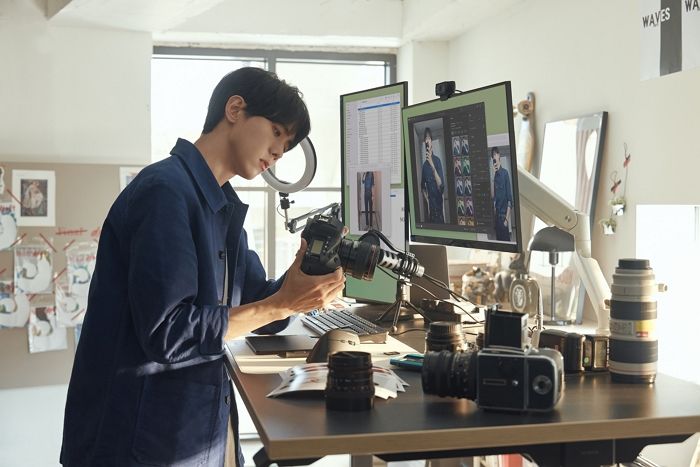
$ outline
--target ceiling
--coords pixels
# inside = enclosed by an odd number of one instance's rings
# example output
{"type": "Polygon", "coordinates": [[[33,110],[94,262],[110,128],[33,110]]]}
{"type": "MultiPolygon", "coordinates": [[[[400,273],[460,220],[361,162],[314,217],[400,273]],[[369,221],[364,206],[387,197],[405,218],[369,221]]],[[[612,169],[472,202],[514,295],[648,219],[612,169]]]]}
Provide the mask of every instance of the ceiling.
{"type": "Polygon", "coordinates": [[[525,0],[236,0],[0,0],[0,24],[27,21],[43,21],[56,26],[103,28],[148,32],[152,33],[155,44],[224,45],[302,47],[354,47],[395,48],[408,41],[445,41],[457,37],[472,28],[523,3],[525,0]]]}

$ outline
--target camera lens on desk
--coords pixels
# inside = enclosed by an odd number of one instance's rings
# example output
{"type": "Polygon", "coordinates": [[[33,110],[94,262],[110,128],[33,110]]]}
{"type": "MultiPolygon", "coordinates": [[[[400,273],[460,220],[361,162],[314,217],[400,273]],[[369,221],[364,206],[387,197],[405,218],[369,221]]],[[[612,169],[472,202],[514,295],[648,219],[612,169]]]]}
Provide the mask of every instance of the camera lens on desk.
{"type": "Polygon", "coordinates": [[[443,350],[447,350],[453,352],[458,352],[462,351],[466,348],[461,324],[451,322],[437,321],[429,323],[429,328],[426,334],[426,341],[425,352],[432,351],[438,352],[443,350]]]}
{"type": "Polygon", "coordinates": [[[648,260],[640,259],[620,259],[614,274],[611,287],[610,318],[609,369],[612,382],[629,383],[654,383],[656,375],[658,354],[658,343],[656,331],[657,305],[654,295],[658,289],[653,272],[648,260]]]}
{"type": "Polygon", "coordinates": [[[477,352],[452,352],[444,350],[438,352],[425,352],[422,369],[422,386],[424,393],[437,395],[441,397],[450,396],[475,400],[477,389],[476,373],[477,369],[476,362],[477,352]]]}
{"type": "Polygon", "coordinates": [[[366,352],[350,351],[333,353],[329,358],[327,382],[325,392],[327,410],[352,411],[368,410],[373,407],[374,393],[371,354],[366,352]]]}

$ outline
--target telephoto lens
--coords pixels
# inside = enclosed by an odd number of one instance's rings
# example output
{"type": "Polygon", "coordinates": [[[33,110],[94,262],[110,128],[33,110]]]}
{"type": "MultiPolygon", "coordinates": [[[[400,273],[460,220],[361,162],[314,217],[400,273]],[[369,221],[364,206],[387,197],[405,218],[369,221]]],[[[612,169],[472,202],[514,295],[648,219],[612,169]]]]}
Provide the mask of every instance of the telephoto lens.
{"type": "Polygon", "coordinates": [[[422,369],[422,387],[424,393],[436,395],[443,397],[448,396],[475,400],[477,389],[477,358],[477,352],[452,352],[444,350],[438,352],[425,352],[422,369]]]}
{"type": "Polygon", "coordinates": [[[341,351],[329,356],[328,365],[328,372],[325,395],[327,409],[342,411],[355,411],[368,410],[373,407],[374,393],[371,354],[366,352],[352,351],[341,351]]]}
{"type": "Polygon", "coordinates": [[[620,259],[614,274],[611,287],[610,318],[609,369],[612,381],[620,383],[654,383],[657,371],[658,345],[656,328],[657,312],[657,303],[654,298],[654,294],[659,289],[648,260],[640,259],[620,259]]]}
{"type": "Polygon", "coordinates": [[[425,352],[432,351],[438,352],[442,350],[447,350],[453,352],[459,352],[465,349],[465,343],[462,331],[461,323],[457,323],[441,321],[430,322],[425,339],[426,343],[425,348],[425,352]]]}

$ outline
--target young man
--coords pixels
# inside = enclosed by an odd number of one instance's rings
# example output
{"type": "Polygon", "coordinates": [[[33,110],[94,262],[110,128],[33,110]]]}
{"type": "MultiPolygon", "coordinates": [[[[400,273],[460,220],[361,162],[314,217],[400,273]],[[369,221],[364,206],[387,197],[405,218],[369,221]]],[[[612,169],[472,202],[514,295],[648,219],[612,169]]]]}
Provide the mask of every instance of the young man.
{"type": "Polygon", "coordinates": [[[224,341],[250,332],[271,333],[284,329],[292,313],[308,311],[326,304],[342,289],[344,281],[341,269],[325,276],[307,276],[299,269],[306,246],[303,240],[295,260],[283,278],[269,282],[257,255],[249,249],[243,225],[248,206],[242,203],[227,180],[237,176],[250,180],[269,167],[310,132],[309,115],[297,89],[278,79],[274,74],[255,68],[242,68],[222,78],[212,94],[202,134],[194,144],[180,138],[168,158],[143,169],[114,202],[103,227],[83,328],[76,354],[66,405],[61,462],[66,466],[224,466],[227,455],[227,431],[230,431],[228,463],[243,463],[238,444],[235,402],[224,364],[224,341]]]}
{"type": "Polygon", "coordinates": [[[443,203],[444,183],[444,173],[440,159],[434,156],[432,141],[432,134],[429,128],[426,127],[424,134],[425,159],[422,166],[421,179],[421,190],[428,206],[428,221],[431,223],[444,223],[443,203]]]}
{"type": "Polygon", "coordinates": [[[501,167],[501,156],[498,147],[492,147],[491,154],[494,171],[493,190],[494,216],[496,239],[502,241],[510,241],[509,222],[513,199],[509,173],[505,168],[501,167]]]}

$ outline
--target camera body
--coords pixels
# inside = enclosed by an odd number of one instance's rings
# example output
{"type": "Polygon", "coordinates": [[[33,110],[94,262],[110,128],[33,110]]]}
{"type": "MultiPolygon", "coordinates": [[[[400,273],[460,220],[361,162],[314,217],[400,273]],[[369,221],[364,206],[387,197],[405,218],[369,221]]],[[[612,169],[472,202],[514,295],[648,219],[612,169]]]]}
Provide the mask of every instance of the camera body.
{"type": "Polygon", "coordinates": [[[478,351],[452,352],[445,350],[438,352],[426,352],[423,359],[422,374],[423,391],[427,394],[434,394],[442,397],[449,396],[474,400],[480,408],[494,410],[523,412],[528,411],[551,411],[560,400],[564,385],[563,358],[557,350],[549,349],[491,347],[478,351]]]}
{"type": "Polygon", "coordinates": [[[301,235],[307,242],[307,249],[302,260],[301,269],[304,273],[311,275],[322,275],[330,273],[334,271],[341,266],[341,259],[339,255],[340,246],[343,241],[342,233],[343,229],[343,224],[337,217],[330,215],[324,215],[320,214],[315,216],[306,225],[301,235]]]}
{"type": "Polygon", "coordinates": [[[561,353],[552,349],[536,349],[528,347],[524,349],[493,347],[480,350],[477,355],[477,403],[480,408],[515,411],[551,411],[560,399],[564,384],[564,367],[561,353]]]}

